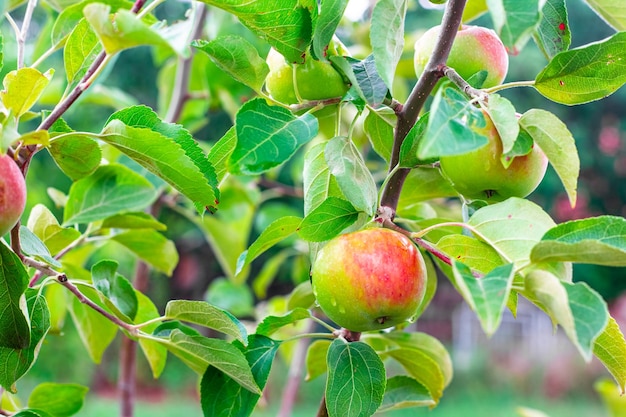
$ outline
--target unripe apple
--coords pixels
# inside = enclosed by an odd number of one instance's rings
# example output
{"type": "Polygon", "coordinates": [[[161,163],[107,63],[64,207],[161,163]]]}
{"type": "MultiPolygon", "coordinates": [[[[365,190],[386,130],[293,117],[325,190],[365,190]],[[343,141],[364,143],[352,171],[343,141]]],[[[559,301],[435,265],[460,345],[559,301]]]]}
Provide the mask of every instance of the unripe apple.
{"type": "Polygon", "coordinates": [[[13,159],[7,155],[0,155],[0,237],[8,233],[17,222],[21,216],[24,210],[26,199],[26,190],[24,178],[19,168],[13,159]]]}
{"type": "MultiPolygon", "coordinates": [[[[488,75],[481,87],[488,88],[501,84],[505,79],[508,69],[508,55],[505,47],[494,30],[478,26],[462,25],[457,33],[449,55],[447,61],[448,66],[455,69],[462,78],[467,80],[473,75],[481,71],[487,71],[488,75]]],[[[432,54],[442,26],[436,26],[426,31],[415,43],[414,63],[416,74],[419,78],[432,54]]]]}
{"type": "Polygon", "coordinates": [[[488,143],[479,149],[463,154],[440,157],[440,165],[444,176],[448,178],[457,192],[470,200],[483,200],[489,202],[499,202],[511,197],[525,197],[535,190],[543,178],[547,169],[548,159],[538,145],[534,144],[531,151],[525,155],[515,157],[506,169],[502,162],[502,141],[490,117],[484,113],[487,124],[481,131],[488,137],[488,143]]]}
{"type": "MultiPolygon", "coordinates": [[[[349,87],[344,80],[341,74],[330,63],[316,60],[308,53],[305,57],[304,64],[289,64],[282,55],[275,50],[271,49],[266,60],[268,64],[270,71],[266,78],[266,89],[275,100],[287,104],[294,104],[298,102],[294,86],[294,71],[300,98],[304,100],[320,100],[343,96],[349,87]]],[[[336,54],[337,47],[333,46],[333,50],[329,47],[329,54],[336,54]]]]}
{"type": "Polygon", "coordinates": [[[426,286],[426,269],[421,253],[409,238],[397,232],[387,229],[377,228],[363,230],[341,235],[328,242],[319,252],[312,268],[312,287],[318,303],[324,313],[337,324],[349,330],[358,332],[388,328],[401,323],[414,316],[423,298],[426,286]]]}

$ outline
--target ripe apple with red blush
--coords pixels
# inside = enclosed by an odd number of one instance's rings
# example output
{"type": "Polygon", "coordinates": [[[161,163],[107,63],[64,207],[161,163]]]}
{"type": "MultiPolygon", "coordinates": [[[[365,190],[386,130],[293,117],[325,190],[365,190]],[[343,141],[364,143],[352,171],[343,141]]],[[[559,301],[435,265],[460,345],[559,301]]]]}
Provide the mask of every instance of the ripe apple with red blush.
{"type": "Polygon", "coordinates": [[[427,276],[423,257],[416,246],[407,236],[392,230],[380,228],[373,228],[341,235],[328,242],[319,252],[312,268],[312,287],[318,303],[324,313],[337,324],[351,331],[360,332],[388,328],[402,323],[414,316],[424,296],[427,276]]]}

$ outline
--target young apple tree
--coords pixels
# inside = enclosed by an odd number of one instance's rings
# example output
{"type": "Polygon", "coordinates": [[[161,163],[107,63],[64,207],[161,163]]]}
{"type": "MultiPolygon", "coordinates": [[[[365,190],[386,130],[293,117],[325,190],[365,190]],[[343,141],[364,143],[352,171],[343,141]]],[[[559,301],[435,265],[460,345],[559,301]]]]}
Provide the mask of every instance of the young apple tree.
{"type": "MultiPolygon", "coordinates": [[[[436,407],[452,377],[452,361],[441,341],[412,327],[435,295],[437,270],[448,278],[477,316],[487,336],[497,331],[505,308],[515,314],[520,297],[529,300],[561,327],[585,360],[599,358],[623,393],[626,387],[626,340],[602,297],[586,283],[572,279],[572,262],[626,267],[626,219],[607,215],[556,224],[544,208],[527,199],[551,164],[573,206],[576,202],[579,160],[575,137],[555,114],[537,107],[518,114],[515,103],[504,97],[512,88],[527,87],[555,103],[572,106],[603,99],[626,83],[626,15],[618,0],[597,0],[588,4],[616,30],[611,37],[570,49],[570,27],[564,0],[447,0],[438,23],[413,45],[404,29],[410,0],[378,0],[353,27],[342,20],[349,0],[204,0],[200,2],[83,0],[3,2],[5,72],[0,99],[0,232],[9,232],[0,244],[0,414],[19,416],[68,416],[79,412],[88,388],[73,384],[45,383],[24,394],[19,381],[38,360],[41,344],[56,342],[66,314],[72,319],[90,359],[98,364],[117,335],[121,335],[119,390],[122,417],[133,416],[136,350],[144,354],[155,378],[161,376],[170,353],[198,374],[200,405],[205,416],[248,416],[254,412],[280,348],[298,344],[291,366],[305,368],[310,379],[327,375],[318,416],[360,417],[403,407],[436,407]],[[203,235],[218,260],[224,278],[211,284],[206,300],[170,300],[160,310],[150,298],[150,271],[171,276],[180,258],[161,212],[177,213],[203,235]],[[158,75],[157,105],[148,105],[107,84],[107,77],[143,73],[153,66],[158,75]],[[52,205],[29,184],[49,184],[48,175],[32,178],[31,163],[48,154],[71,184],[66,190],[50,190],[52,205]],[[506,79],[509,55],[536,47],[546,56],[543,69],[522,79],[506,79]],[[252,294],[262,301],[280,266],[290,267],[296,284],[278,307],[252,306],[252,294]],[[215,143],[205,143],[199,133],[216,107],[232,117],[230,128],[215,143]],[[286,196],[297,202],[265,222],[260,233],[252,233],[266,201],[286,196]],[[102,126],[78,128],[90,98],[106,113],[102,126]],[[128,49],[149,47],[154,58],[137,69],[123,63],[128,49]],[[135,275],[125,277],[115,251],[129,253],[135,261],[135,275]],[[186,9],[175,19],[162,13],[169,4],[186,9]],[[477,27],[473,19],[490,15],[492,28],[477,27]],[[18,390],[28,402],[12,401],[18,390]],[[32,203],[23,214],[25,192],[32,203]],[[355,34],[367,30],[366,41],[355,34]]],[[[283,400],[283,416],[292,409],[299,378],[287,384],[283,400]]]]}

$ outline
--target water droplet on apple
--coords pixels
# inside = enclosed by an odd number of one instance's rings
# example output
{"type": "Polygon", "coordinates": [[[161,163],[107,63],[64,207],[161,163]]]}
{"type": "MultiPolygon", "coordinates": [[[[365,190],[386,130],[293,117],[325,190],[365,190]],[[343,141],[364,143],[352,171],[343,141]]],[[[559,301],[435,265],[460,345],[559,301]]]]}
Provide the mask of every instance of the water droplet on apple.
{"type": "Polygon", "coordinates": [[[339,311],[341,314],[345,314],[346,313],[346,309],[342,306],[339,307],[339,311]]]}
{"type": "Polygon", "coordinates": [[[333,298],[332,297],[330,301],[332,305],[333,306],[337,306],[337,301],[334,297],[333,298]]]}

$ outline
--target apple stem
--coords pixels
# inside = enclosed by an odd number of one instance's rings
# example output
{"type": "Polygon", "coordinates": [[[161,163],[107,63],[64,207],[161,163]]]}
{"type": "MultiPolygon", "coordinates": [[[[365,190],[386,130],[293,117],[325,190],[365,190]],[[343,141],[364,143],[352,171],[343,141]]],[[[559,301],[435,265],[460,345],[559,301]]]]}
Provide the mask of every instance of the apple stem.
{"type": "MultiPolygon", "coordinates": [[[[444,76],[445,65],[455,37],[462,22],[462,16],[467,0],[450,0],[446,6],[442,20],[442,29],[429,61],[410,94],[404,105],[396,105],[394,109],[398,119],[394,135],[394,140],[389,168],[389,173],[398,165],[401,146],[409,131],[415,124],[421,111],[438,80],[444,76]]],[[[409,168],[401,168],[391,175],[382,192],[381,205],[391,207],[395,213],[399,200],[400,191],[409,172],[409,168]]]]}

